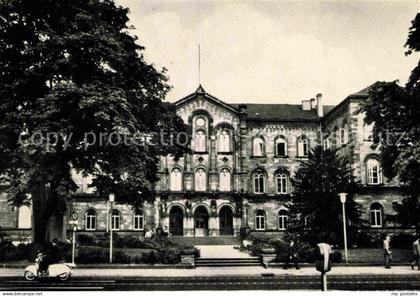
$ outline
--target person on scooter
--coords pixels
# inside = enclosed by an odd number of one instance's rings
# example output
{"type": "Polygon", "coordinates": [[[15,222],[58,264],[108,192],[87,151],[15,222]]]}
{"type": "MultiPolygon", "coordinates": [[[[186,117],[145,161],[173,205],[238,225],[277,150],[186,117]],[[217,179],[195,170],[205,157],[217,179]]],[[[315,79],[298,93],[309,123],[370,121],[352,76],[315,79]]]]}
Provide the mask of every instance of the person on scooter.
{"type": "Polygon", "coordinates": [[[54,238],[46,247],[45,250],[45,256],[40,260],[39,265],[39,272],[42,273],[47,273],[49,265],[54,264],[60,262],[61,258],[60,252],[58,246],[57,247],[58,240],[54,238]]]}

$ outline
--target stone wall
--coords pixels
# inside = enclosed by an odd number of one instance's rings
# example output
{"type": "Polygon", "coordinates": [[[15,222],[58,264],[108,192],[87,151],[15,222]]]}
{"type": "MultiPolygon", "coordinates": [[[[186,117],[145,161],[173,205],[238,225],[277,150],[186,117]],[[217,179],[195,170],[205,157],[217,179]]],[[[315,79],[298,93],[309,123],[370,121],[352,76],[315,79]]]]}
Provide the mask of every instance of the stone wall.
{"type": "Polygon", "coordinates": [[[15,207],[10,205],[11,204],[7,201],[7,197],[5,192],[5,188],[0,188],[0,230],[2,229],[17,228],[18,226],[18,212],[15,207]]]}
{"type": "MultiPolygon", "coordinates": [[[[69,222],[73,213],[77,213],[78,218],[77,221],[77,226],[79,231],[92,232],[103,232],[109,230],[107,225],[108,221],[107,213],[109,216],[110,207],[106,198],[92,196],[90,197],[74,197],[68,211],[69,222]],[[96,211],[96,230],[86,230],[86,223],[85,214],[90,208],[96,211]]],[[[119,232],[139,232],[142,230],[134,230],[133,217],[134,211],[131,205],[115,203],[114,202],[113,209],[120,211],[120,229],[114,231],[119,232]]],[[[154,205],[149,203],[144,203],[142,209],[144,216],[144,229],[156,228],[155,219],[155,212],[154,205]]],[[[68,222],[68,229],[71,230],[71,224],[68,222]]]]}

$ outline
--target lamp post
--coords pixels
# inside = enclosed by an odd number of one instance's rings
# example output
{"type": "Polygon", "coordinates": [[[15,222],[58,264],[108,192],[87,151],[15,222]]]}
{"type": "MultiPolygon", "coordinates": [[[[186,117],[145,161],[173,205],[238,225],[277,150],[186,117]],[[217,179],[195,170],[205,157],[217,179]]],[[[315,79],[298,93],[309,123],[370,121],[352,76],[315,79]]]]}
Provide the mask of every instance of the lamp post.
{"type": "Polygon", "coordinates": [[[110,247],[109,258],[109,262],[112,263],[113,251],[113,223],[112,218],[113,204],[115,200],[115,195],[114,193],[110,193],[109,195],[110,209],[109,216],[110,214],[110,220],[109,218],[110,224],[110,247]]]}
{"type": "Polygon", "coordinates": [[[339,193],[340,200],[342,204],[342,209],[343,213],[342,217],[343,221],[343,231],[344,241],[345,259],[346,264],[348,261],[347,240],[346,221],[345,206],[347,194],[348,193],[339,193]]]}
{"type": "Polygon", "coordinates": [[[249,227],[248,222],[248,215],[249,205],[247,201],[246,200],[244,204],[245,212],[245,227],[249,227]]]}

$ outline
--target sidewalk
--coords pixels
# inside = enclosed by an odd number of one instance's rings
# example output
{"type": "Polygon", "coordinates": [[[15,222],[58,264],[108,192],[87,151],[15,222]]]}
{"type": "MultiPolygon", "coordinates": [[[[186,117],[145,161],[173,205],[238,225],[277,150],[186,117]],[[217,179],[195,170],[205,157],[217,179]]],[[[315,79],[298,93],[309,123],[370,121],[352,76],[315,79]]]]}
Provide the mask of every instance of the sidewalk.
{"type": "MultiPolygon", "coordinates": [[[[284,275],[305,276],[317,276],[321,274],[312,267],[304,267],[300,270],[291,269],[287,270],[279,268],[272,268],[266,269],[262,267],[200,267],[193,269],[128,269],[124,268],[94,269],[75,268],[73,276],[80,277],[180,277],[233,276],[257,276],[263,274],[272,274],[278,276],[284,275]]],[[[411,270],[410,266],[396,266],[391,269],[386,269],[383,267],[362,267],[334,266],[328,275],[391,275],[417,275],[420,277],[420,270],[411,270]]],[[[10,277],[23,276],[23,268],[0,268],[0,277],[10,277]]]]}

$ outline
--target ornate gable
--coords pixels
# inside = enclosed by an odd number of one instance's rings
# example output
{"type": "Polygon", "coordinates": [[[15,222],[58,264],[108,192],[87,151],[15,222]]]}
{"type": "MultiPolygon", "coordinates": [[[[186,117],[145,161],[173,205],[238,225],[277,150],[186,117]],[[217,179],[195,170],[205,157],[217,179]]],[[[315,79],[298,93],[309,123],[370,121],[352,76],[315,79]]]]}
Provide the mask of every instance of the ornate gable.
{"type": "Polygon", "coordinates": [[[228,123],[235,127],[239,123],[238,110],[234,107],[228,104],[205,92],[202,86],[200,85],[195,93],[191,94],[175,103],[177,107],[177,113],[186,123],[190,123],[190,120],[194,113],[201,110],[209,114],[212,120],[213,126],[215,126],[221,123],[228,123]]]}

